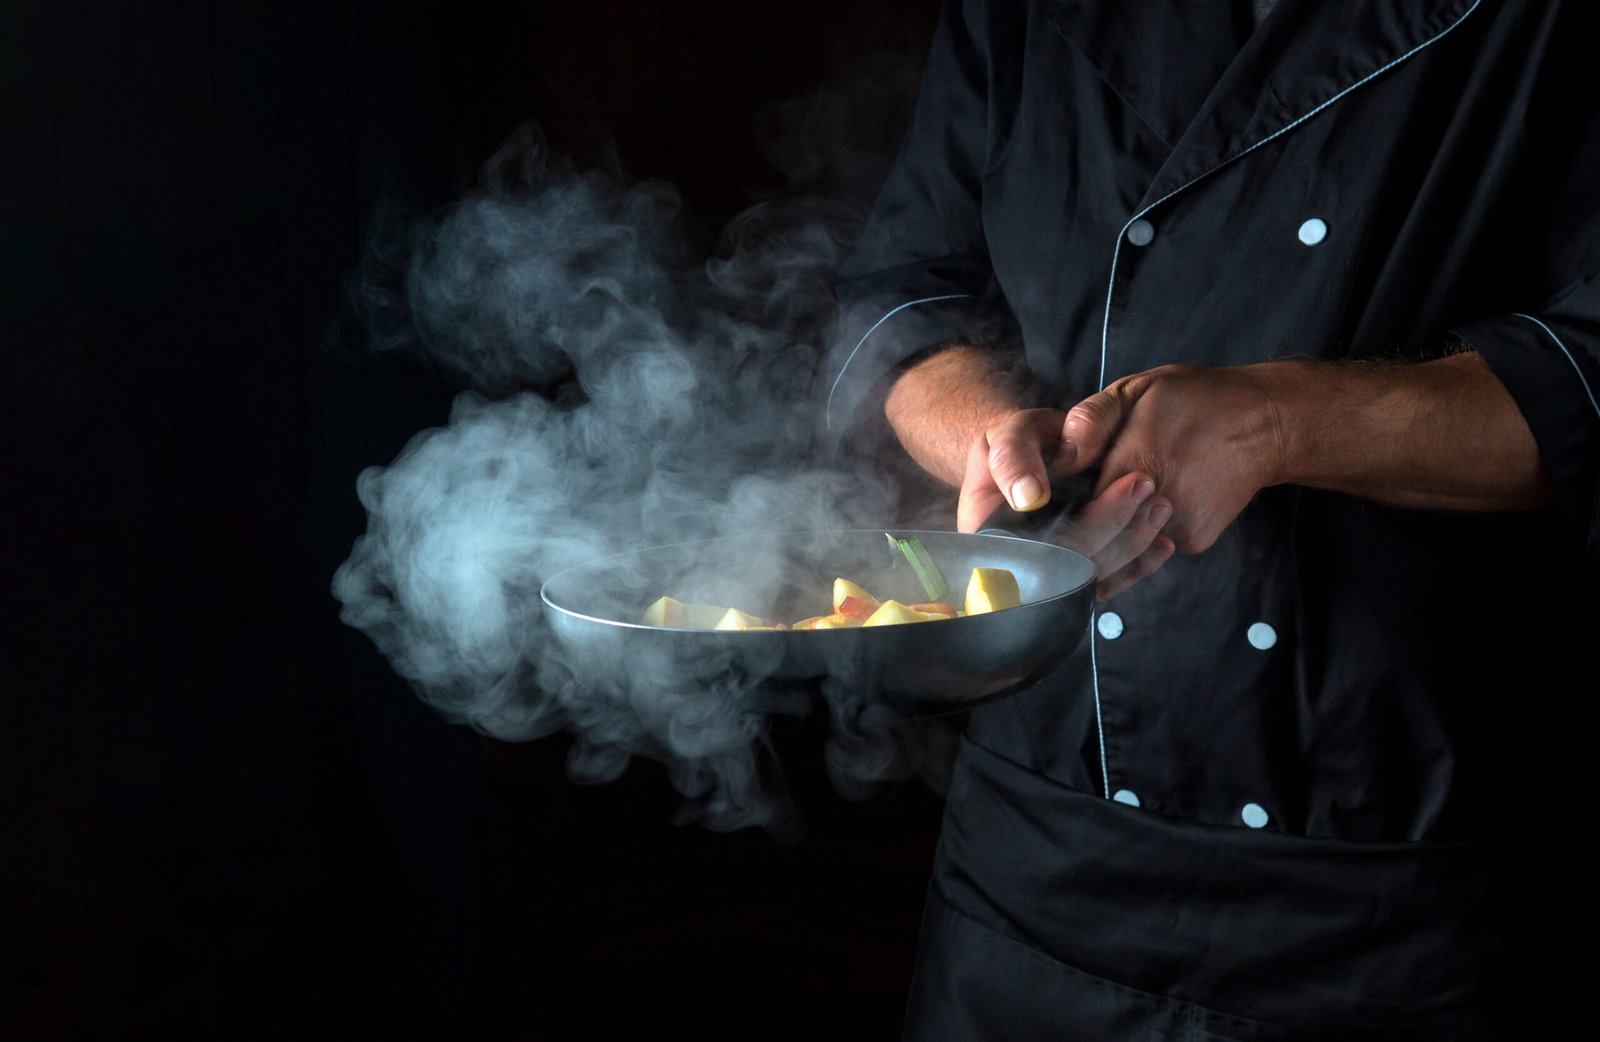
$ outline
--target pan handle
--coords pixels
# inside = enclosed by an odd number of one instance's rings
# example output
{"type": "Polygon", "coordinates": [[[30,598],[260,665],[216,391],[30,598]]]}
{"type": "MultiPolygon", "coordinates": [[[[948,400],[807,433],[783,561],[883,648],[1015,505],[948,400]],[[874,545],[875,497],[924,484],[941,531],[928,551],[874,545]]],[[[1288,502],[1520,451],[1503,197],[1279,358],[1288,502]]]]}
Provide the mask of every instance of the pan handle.
{"type": "Polygon", "coordinates": [[[1099,474],[1096,468],[1070,477],[1053,479],[1051,483],[1051,498],[1046,507],[1036,511],[1020,512],[1003,505],[991,517],[989,526],[979,530],[978,534],[1006,536],[1053,543],[1067,521],[1092,498],[1099,474]]]}

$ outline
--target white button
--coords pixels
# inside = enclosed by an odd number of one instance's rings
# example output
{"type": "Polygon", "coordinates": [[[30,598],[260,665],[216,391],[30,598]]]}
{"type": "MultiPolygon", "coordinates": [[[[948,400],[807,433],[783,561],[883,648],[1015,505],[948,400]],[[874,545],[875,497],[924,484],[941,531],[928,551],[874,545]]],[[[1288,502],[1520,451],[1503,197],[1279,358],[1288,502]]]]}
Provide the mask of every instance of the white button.
{"type": "Polygon", "coordinates": [[[1113,795],[1112,799],[1117,802],[1134,807],[1139,807],[1141,804],[1138,796],[1132,791],[1128,789],[1120,789],[1113,795]]]}
{"type": "Polygon", "coordinates": [[[1259,650],[1267,650],[1273,647],[1277,641],[1277,635],[1275,629],[1270,625],[1264,622],[1256,622],[1247,629],[1247,639],[1252,646],[1259,650]]]}
{"type": "Polygon", "coordinates": [[[1142,219],[1137,219],[1129,226],[1126,234],[1130,243],[1137,246],[1143,246],[1149,244],[1154,238],[1154,227],[1149,221],[1142,219]]]}
{"type": "Polygon", "coordinates": [[[1307,245],[1315,245],[1323,241],[1327,233],[1327,226],[1323,220],[1316,218],[1312,218],[1307,220],[1299,227],[1298,236],[1301,242],[1307,245]]]}
{"type": "Polygon", "coordinates": [[[1269,819],[1266,810],[1258,804],[1252,802],[1245,804],[1241,811],[1242,821],[1249,827],[1258,829],[1265,826],[1269,819]]]}
{"type": "Polygon", "coordinates": [[[1100,635],[1106,640],[1114,640],[1120,637],[1124,630],[1124,624],[1119,614],[1108,611],[1101,614],[1098,619],[1097,624],[1100,635]]]}

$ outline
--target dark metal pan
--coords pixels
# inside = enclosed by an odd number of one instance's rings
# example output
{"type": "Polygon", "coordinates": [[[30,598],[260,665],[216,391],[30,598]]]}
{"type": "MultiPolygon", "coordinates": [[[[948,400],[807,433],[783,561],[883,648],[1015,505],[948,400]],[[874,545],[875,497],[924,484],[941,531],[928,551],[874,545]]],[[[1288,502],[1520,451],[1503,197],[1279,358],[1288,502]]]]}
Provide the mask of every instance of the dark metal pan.
{"type": "Polygon", "coordinates": [[[894,626],[818,631],[717,631],[651,627],[638,623],[644,608],[659,596],[734,607],[770,619],[791,622],[830,611],[832,580],[838,575],[859,583],[879,598],[915,602],[927,599],[911,567],[889,545],[882,530],[841,531],[750,535],[644,549],[582,564],[551,577],[540,590],[549,623],[585,683],[669,674],[676,682],[688,675],[711,687],[734,680],[841,683],[863,697],[884,697],[922,711],[951,711],[1018,691],[1059,666],[1082,642],[1092,608],[1094,566],[1080,554],[1049,543],[1003,535],[920,531],[891,533],[920,538],[951,584],[949,599],[959,607],[972,567],[1007,568],[1016,576],[1024,604],[1019,608],[969,617],[894,626]]]}

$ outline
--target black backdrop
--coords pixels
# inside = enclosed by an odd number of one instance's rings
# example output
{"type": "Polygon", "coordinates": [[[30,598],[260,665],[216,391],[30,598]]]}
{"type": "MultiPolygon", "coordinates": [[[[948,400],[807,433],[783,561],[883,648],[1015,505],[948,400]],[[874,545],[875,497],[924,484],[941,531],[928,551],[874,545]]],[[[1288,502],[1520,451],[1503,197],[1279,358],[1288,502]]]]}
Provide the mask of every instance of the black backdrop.
{"type": "Polygon", "coordinates": [[[820,723],[787,725],[777,736],[810,826],[798,845],[672,826],[673,794],[658,770],[638,764],[614,785],[584,789],[564,779],[562,738],[507,747],[443,723],[417,702],[362,636],[339,625],[328,579],[365,523],[353,489],[360,468],[389,461],[415,431],[442,422],[454,389],[405,359],[353,362],[339,352],[342,286],[358,260],[365,222],[385,199],[426,211],[462,194],[494,147],[522,121],[537,119],[556,148],[589,163],[612,151],[629,176],[670,179],[709,229],[782,182],[755,147],[755,115],[878,51],[920,61],[936,10],[935,0],[813,0],[805,5],[712,0],[222,2],[58,0],[0,8],[0,336],[5,366],[8,636],[0,822],[0,1038],[623,1037],[894,1037],[940,806],[915,786],[857,805],[833,797],[820,773],[820,723]]]}

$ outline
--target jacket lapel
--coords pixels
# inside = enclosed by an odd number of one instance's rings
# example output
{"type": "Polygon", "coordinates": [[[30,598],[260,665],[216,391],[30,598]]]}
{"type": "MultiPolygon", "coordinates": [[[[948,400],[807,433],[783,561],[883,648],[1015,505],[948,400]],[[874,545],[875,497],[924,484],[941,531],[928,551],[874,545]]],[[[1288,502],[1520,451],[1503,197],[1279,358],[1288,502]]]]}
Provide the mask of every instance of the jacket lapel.
{"type": "Polygon", "coordinates": [[[1094,63],[1104,79],[1173,149],[1146,192],[1141,209],[1171,194],[1270,137],[1444,33],[1484,0],[1280,0],[1271,15],[1240,46],[1232,15],[1235,6],[1227,0],[1125,0],[1101,4],[1089,0],[1052,0],[1051,23],[1094,63]]]}
{"type": "Polygon", "coordinates": [[[1239,50],[1247,29],[1236,21],[1232,0],[1049,0],[1046,15],[1051,25],[1093,64],[1106,84],[1170,147],[1178,140],[1239,50]]]}

